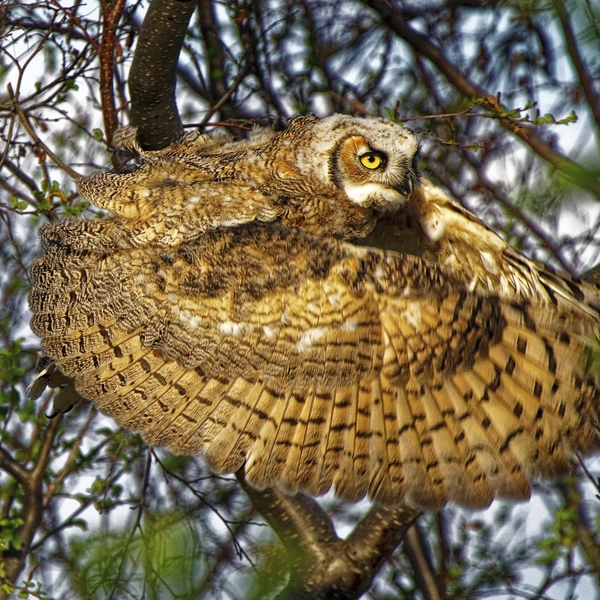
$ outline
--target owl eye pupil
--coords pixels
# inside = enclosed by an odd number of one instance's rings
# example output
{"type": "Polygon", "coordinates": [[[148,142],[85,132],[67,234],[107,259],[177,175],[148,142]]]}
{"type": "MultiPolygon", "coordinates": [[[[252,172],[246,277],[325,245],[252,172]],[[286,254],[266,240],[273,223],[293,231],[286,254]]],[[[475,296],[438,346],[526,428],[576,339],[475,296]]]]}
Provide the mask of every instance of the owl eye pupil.
{"type": "Polygon", "coordinates": [[[385,162],[385,156],[378,152],[367,152],[359,157],[360,163],[366,168],[372,170],[377,169],[383,166],[385,162]]]}

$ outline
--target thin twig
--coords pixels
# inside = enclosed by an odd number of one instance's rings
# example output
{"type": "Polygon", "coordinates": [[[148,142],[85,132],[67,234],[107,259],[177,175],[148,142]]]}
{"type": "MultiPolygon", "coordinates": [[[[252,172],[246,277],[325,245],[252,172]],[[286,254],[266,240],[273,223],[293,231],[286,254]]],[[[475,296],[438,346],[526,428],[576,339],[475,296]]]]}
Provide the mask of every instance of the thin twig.
{"type": "Polygon", "coordinates": [[[247,62],[239,72],[232,84],[225,93],[215,105],[211,106],[201,121],[200,126],[202,127],[206,125],[211,117],[218,111],[229,98],[239,85],[242,81],[246,75],[248,71],[248,67],[247,62]]]}
{"type": "Polygon", "coordinates": [[[82,175],[77,172],[62,161],[39,137],[31,125],[24,111],[18,102],[13,90],[12,86],[9,82],[7,90],[13,104],[13,106],[24,128],[36,145],[37,145],[63,170],[70,175],[73,179],[78,180],[82,178],[82,175]]]}
{"type": "Polygon", "coordinates": [[[585,63],[581,54],[568,12],[565,7],[564,0],[553,0],[552,4],[560,22],[563,32],[567,49],[574,67],[578,75],[579,80],[588,104],[597,126],[600,127],[600,95],[597,94],[594,85],[594,78],[589,71],[585,63]]]}
{"type": "Polygon", "coordinates": [[[418,52],[429,60],[444,76],[455,89],[468,99],[477,99],[483,108],[499,116],[499,124],[526,143],[533,151],[556,169],[564,173],[575,185],[590,192],[600,199],[600,182],[592,172],[555,150],[541,138],[537,134],[532,127],[510,117],[498,98],[474,83],[424,34],[420,33],[406,22],[401,11],[393,6],[385,0],[363,0],[364,4],[375,10],[380,16],[383,22],[388,26],[401,38],[418,52]]]}

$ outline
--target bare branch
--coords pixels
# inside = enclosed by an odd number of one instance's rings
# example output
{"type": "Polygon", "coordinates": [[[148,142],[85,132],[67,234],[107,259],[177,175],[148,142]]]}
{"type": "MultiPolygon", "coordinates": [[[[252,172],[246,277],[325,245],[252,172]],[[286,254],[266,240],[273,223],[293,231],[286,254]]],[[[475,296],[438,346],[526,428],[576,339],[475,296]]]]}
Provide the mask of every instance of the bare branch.
{"type": "Polygon", "coordinates": [[[552,4],[562,27],[568,52],[579,79],[580,83],[596,124],[600,129],[600,96],[596,91],[593,78],[586,65],[581,54],[568,12],[563,1],[559,0],[553,0],[552,4]]]}
{"type": "MultiPolygon", "coordinates": [[[[215,105],[219,99],[225,97],[227,93],[227,89],[225,81],[225,59],[223,45],[219,37],[219,31],[214,12],[215,8],[215,3],[210,0],[198,0],[199,24],[201,36],[206,50],[207,58],[207,91],[209,96],[207,99],[211,105],[215,105]]],[[[223,116],[227,118],[228,114],[223,116]]]]}
{"type": "Polygon", "coordinates": [[[240,84],[248,72],[248,67],[244,66],[240,71],[231,85],[220,99],[213,105],[210,108],[202,119],[201,124],[204,125],[209,122],[213,114],[222,108],[240,84]]]}
{"type": "Polygon", "coordinates": [[[375,10],[386,24],[420,54],[428,58],[455,88],[468,99],[480,99],[482,107],[497,115],[501,125],[523,141],[538,155],[556,169],[564,173],[573,183],[590,192],[600,199],[600,182],[594,174],[577,163],[551,148],[544,140],[539,137],[533,128],[508,117],[498,98],[472,82],[449,60],[447,56],[424,35],[420,33],[407,24],[399,10],[394,8],[385,0],[364,0],[365,4],[375,10]]]}
{"type": "Polygon", "coordinates": [[[125,5],[125,0],[116,0],[110,3],[106,0],[100,0],[102,10],[103,26],[102,40],[99,52],[100,66],[100,92],[106,139],[110,145],[117,126],[117,113],[115,102],[113,81],[114,76],[116,29],[125,5]]]}
{"type": "Polygon", "coordinates": [[[15,478],[21,485],[27,485],[29,478],[29,472],[17,462],[13,458],[1,445],[0,447],[0,468],[15,478]]]}
{"type": "Polygon", "coordinates": [[[237,478],[257,509],[277,534],[287,551],[290,568],[290,581],[278,600],[310,598],[319,599],[355,599],[367,591],[381,566],[400,544],[407,530],[421,512],[417,509],[405,506],[390,509],[376,504],[346,540],[338,538],[329,519],[315,500],[302,493],[291,496],[275,489],[257,490],[248,485],[243,478],[243,473],[239,472],[237,478]]]}
{"type": "Polygon", "coordinates": [[[38,145],[55,163],[75,180],[80,179],[82,176],[73,169],[64,163],[39,137],[31,125],[25,113],[19,103],[15,95],[11,84],[9,82],[7,89],[15,110],[24,128],[36,145],[38,145]]]}
{"type": "Polygon", "coordinates": [[[183,130],[175,98],[176,76],[176,67],[182,44],[188,24],[196,4],[188,0],[152,0],[142,26],[130,72],[129,86],[131,98],[131,123],[138,128],[138,140],[145,149],[160,149],[170,145],[182,136],[183,130]]]}
{"type": "Polygon", "coordinates": [[[404,551],[408,557],[413,569],[415,579],[417,586],[423,596],[424,600],[441,600],[445,597],[440,592],[437,582],[438,581],[429,557],[424,540],[418,525],[413,525],[407,533],[404,545],[404,551]]]}
{"type": "Polygon", "coordinates": [[[371,571],[371,579],[404,539],[406,533],[422,511],[414,507],[403,505],[391,508],[375,504],[370,511],[361,521],[346,541],[349,552],[357,563],[361,564],[365,581],[371,571]]]}

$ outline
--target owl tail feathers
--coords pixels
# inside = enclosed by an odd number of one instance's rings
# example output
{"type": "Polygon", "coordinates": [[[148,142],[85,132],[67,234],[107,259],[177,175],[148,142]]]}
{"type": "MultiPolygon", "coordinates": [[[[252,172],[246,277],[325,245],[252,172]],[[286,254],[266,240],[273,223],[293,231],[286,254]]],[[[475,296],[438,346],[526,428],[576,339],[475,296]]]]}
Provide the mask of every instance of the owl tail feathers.
{"type": "Polygon", "coordinates": [[[53,411],[45,416],[52,419],[61,413],[65,413],[71,410],[73,406],[83,399],[81,395],[75,390],[75,383],[73,379],[66,376],[57,368],[55,362],[50,358],[40,353],[36,367],[36,374],[27,389],[27,396],[30,401],[35,401],[41,396],[46,389],[52,389],[59,388],[60,390],[53,400],[53,411]]]}

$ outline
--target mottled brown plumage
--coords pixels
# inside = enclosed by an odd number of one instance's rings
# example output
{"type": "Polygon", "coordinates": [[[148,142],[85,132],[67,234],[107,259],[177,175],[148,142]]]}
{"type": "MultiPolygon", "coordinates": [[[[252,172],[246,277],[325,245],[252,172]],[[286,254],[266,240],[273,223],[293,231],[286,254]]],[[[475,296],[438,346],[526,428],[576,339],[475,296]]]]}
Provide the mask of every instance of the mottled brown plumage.
{"type": "Polygon", "coordinates": [[[472,506],[487,505],[494,496],[527,497],[529,477],[564,473],[573,451],[589,452],[597,447],[598,387],[586,374],[586,351],[599,325],[597,288],[552,273],[516,253],[481,222],[417,174],[414,164],[417,143],[411,133],[389,122],[335,116],[324,119],[297,118],[284,133],[260,132],[246,143],[192,136],[165,151],[143,152],[135,145],[135,131],[126,129],[120,143],[141,155],[140,168],[129,174],[101,173],[79,182],[82,196],[113,214],[108,220],[69,220],[42,228],[42,256],[32,268],[31,324],[53,366],[44,365],[43,377],[50,386],[73,380],[76,391],[127,427],[142,432],[149,443],[190,454],[203,450],[216,472],[233,472],[245,464],[247,480],[258,487],[273,485],[320,495],[334,485],[339,496],[355,500],[367,495],[388,505],[405,501],[436,508],[449,500],[472,506]]]}

